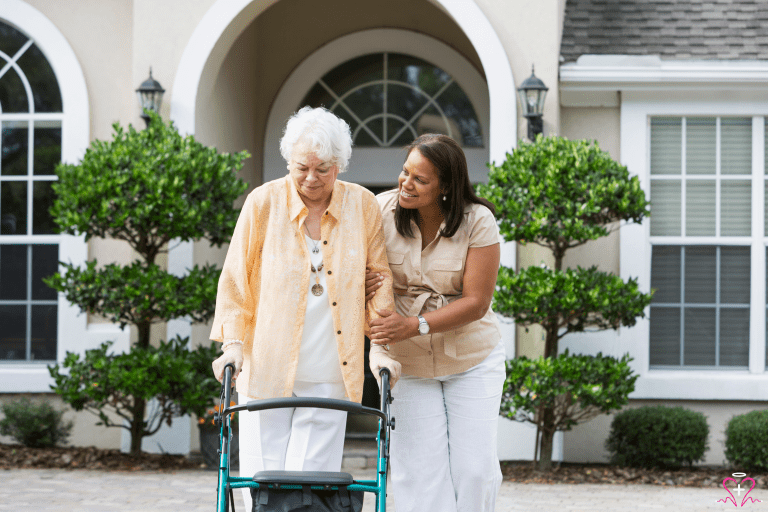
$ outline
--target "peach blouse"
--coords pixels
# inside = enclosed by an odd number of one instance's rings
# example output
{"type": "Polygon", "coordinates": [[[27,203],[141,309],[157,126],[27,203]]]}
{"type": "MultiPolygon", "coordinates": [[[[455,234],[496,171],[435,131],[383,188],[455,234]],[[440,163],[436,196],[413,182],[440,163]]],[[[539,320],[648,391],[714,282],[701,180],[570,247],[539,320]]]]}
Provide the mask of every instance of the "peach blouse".
{"type": "MultiPolygon", "coordinates": [[[[219,281],[215,314],[210,339],[218,341],[243,340],[244,365],[237,381],[237,392],[259,399],[291,396],[297,368],[303,329],[313,327],[304,323],[310,276],[310,260],[303,232],[303,223],[309,213],[290,178],[290,175],[258,187],[248,195],[233,234],[219,281]]],[[[340,364],[347,395],[353,401],[361,402],[363,385],[364,337],[369,320],[377,317],[375,309],[392,309],[391,276],[387,262],[379,207],[372,193],[360,186],[336,179],[330,204],[321,221],[321,247],[327,283],[326,293],[330,303],[340,364]],[[365,281],[366,267],[385,276],[382,288],[368,305],[365,301],[365,281]]]]}

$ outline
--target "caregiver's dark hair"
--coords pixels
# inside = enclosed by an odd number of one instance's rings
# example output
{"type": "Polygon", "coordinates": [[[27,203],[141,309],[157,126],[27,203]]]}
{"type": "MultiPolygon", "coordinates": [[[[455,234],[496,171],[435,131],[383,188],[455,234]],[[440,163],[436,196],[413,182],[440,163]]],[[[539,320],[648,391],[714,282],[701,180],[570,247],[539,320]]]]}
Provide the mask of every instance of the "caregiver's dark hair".
{"type": "MultiPolygon", "coordinates": [[[[476,195],[469,179],[467,162],[463,151],[455,140],[445,135],[437,134],[424,134],[417,138],[405,148],[407,150],[406,159],[413,150],[418,150],[420,154],[432,163],[438,171],[440,194],[438,201],[445,220],[445,228],[441,230],[440,235],[449,239],[455,234],[464,218],[464,208],[469,204],[479,204],[486,207],[495,215],[495,208],[492,203],[476,195]],[[445,195],[447,200],[442,200],[445,195]]],[[[398,233],[404,237],[414,237],[411,226],[411,220],[418,222],[418,210],[402,208],[398,202],[395,209],[395,223],[398,233]]]]}

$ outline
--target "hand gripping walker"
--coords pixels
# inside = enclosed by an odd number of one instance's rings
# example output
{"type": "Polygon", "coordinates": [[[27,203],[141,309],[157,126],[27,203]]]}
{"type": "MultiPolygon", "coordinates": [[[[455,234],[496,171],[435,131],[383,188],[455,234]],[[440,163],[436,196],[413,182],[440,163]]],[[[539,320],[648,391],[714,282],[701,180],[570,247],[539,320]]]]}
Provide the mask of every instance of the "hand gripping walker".
{"type": "Polygon", "coordinates": [[[224,404],[229,404],[232,390],[232,374],[234,367],[229,363],[224,370],[220,409],[221,413],[216,422],[220,427],[220,458],[218,474],[217,512],[235,512],[232,489],[251,488],[254,511],[278,510],[270,507],[270,501],[281,510],[291,510],[285,501],[301,500],[299,507],[305,506],[305,510],[319,510],[331,512],[358,511],[362,508],[362,493],[367,492],[376,493],[376,512],[386,512],[386,486],[390,428],[395,429],[395,419],[390,417],[390,405],[392,399],[389,382],[390,372],[385,368],[381,370],[380,410],[363,406],[358,403],[336,399],[296,397],[255,400],[239,405],[223,408],[224,404]],[[243,411],[247,412],[288,407],[310,407],[339,410],[354,413],[371,415],[379,417],[379,428],[377,434],[378,456],[376,480],[354,480],[350,473],[340,472],[262,471],[251,477],[234,477],[230,475],[229,461],[230,441],[232,437],[231,414],[243,411]],[[293,490],[292,496],[285,495],[293,490]]]}

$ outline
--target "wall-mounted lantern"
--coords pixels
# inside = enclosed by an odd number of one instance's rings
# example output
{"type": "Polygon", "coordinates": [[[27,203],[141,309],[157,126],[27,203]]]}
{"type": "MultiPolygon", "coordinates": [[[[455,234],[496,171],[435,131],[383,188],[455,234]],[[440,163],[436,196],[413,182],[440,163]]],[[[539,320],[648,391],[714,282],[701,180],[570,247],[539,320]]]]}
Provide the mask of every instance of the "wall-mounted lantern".
{"type": "Polygon", "coordinates": [[[534,75],[533,65],[531,76],[524,81],[518,89],[519,96],[522,107],[523,116],[527,118],[528,122],[528,136],[529,140],[534,141],[537,134],[543,133],[543,120],[542,120],[545,97],[548,89],[542,81],[534,75]]]}
{"type": "Polygon", "coordinates": [[[159,113],[162,101],[163,95],[165,91],[159,82],[152,77],[152,71],[150,66],[148,79],[144,81],[136,91],[141,107],[141,116],[149,126],[150,118],[146,115],[145,110],[150,110],[159,113]]]}

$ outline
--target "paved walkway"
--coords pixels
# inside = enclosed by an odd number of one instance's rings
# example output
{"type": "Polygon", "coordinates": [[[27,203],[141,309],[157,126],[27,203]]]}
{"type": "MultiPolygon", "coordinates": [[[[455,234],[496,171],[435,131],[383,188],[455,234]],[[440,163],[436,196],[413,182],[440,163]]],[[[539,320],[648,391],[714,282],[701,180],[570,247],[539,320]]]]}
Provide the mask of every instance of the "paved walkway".
{"type": "MultiPolygon", "coordinates": [[[[140,472],[133,473],[74,470],[47,470],[12,470],[0,471],[0,511],[123,512],[215,511],[216,487],[217,476],[214,471],[195,470],[170,473],[140,472]]],[[[543,512],[556,511],[576,512],[625,511],[701,511],[734,509],[733,503],[716,503],[727,494],[721,489],[674,488],[646,485],[599,485],[593,484],[561,485],[522,484],[504,482],[497,503],[496,512],[527,511],[543,512]]],[[[759,499],[762,503],[746,503],[744,509],[768,510],[768,490],[756,489],[749,495],[759,499]]],[[[374,512],[373,496],[367,494],[364,512],[374,512]]],[[[351,471],[357,478],[372,478],[372,470],[351,471]]],[[[236,496],[236,509],[243,512],[241,497],[236,496]]],[[[391,492],[386,510],[394,511],[391,492]]]]}

